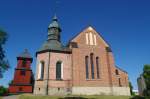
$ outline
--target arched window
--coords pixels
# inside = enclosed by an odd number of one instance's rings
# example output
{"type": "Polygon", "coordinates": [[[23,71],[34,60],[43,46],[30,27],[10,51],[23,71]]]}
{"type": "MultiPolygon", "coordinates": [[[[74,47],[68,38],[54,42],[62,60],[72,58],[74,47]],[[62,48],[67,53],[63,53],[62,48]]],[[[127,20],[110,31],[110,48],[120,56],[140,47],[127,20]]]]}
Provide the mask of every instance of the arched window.
{"type": "Polygon", "coordinates": [[[94,79],[94,67],[93,56],[94,56],[92,52],[90,55],[91,68],[92,79],[94,79]]]}
{"type": "Polygon", "coordinates": [[[41,79],[45,78],[44,77],[44,65],[45,65],[43,61],[41,63],[41,79]]]}
{"type": "Polygon", "coordinates": [[[88,66],[89,61],[88,63],[89,60],[89,57],[87,56],[85,56],[85,63],[86,75],[86,79],[89,79],[88,66]]]}
{"type": "Polygon", "coordinates": [[[39,77],[37,78],[42,80],[44,77],[44,65],[45,65],[44,61],[41,61],[39,64],[38,76],[39,77]]]}
{"type": "Polygon", "coordinates": [[[97,78],[99,79],[100,78],[99,69],[99,57],[96,57],[96,62],[97,74],[97,78]]]}
{"type": "Polygon", "coordinates": [[[119,71],[116,69],[115,71],[116,75],[119,75],[119,71]]]}
{"type": "Polygon", "coordinates": [[[62,62],[58,61],[56,64],[56,80],[61,80],[62,78],[62,62]]]}

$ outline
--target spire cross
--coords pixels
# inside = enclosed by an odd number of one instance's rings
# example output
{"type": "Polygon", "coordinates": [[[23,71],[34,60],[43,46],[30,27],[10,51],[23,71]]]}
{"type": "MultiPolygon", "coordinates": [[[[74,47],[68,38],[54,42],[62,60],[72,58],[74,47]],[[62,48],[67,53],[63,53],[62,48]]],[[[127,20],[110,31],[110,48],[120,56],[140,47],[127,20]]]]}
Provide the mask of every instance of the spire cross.
{"type": "Polygon", "coordinates": [[[54,10],[55,14],[56,15],[59,5],[60,1],[59,0],[55,0],[55,6],[54,10]]]}

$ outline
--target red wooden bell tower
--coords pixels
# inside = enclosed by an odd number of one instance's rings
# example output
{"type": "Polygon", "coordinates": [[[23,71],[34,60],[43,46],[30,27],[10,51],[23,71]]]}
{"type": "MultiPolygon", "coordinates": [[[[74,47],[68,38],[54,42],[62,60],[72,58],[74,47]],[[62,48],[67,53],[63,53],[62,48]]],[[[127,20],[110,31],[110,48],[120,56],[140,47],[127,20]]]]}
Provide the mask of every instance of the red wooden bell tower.
{"type": "Polygon", "coordinates": [[[17,59],[17,67],[15,69],[14,78],[9,86],[9,93],[32,93],[33,91],[34,78],[33,75],[31,68],[31,64],[33,60],[28,51],[27,50],[26,48],[25,51],[18,56],[17,59]]]}

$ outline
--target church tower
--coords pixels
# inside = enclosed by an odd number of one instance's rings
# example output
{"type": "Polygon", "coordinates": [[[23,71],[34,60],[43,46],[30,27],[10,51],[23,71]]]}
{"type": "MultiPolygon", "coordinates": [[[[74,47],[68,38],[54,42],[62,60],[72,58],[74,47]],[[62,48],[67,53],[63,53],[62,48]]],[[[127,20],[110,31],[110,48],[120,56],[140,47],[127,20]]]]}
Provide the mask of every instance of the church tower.
{"type": "Polygon", "coordinates": [[[34,81],[33,83],[34,79],[33,74],[31,68],[31,64],[33,60],[28,51],[27,50],[27,49],[17,57],[17,67],[15,69],[14,78],[9,86],[9,93],[15,94],[18,93],[32,93],[33,91],[33,85],[34,81]]]}
{"type": "Polygon", "coordinates": [[[60,35],[61,29],[59,25],[58,20],[56,16],[57,15],[55,15],[52,20],[52,22],[53,23],[49,24],[48,28],[48,32],[47,39],[43,45],[42,46],[37,53],[42,52],[40,51],[53,50],[63,50],[63,45],[61,44],[60,35]]]}
{"type": "Polygon", "coordinates": [[[71,53],[70,49],[62,45],[60,37],[61,29],[59,25],[57,17],[55,15],[52,20],[48,27],[48,35],[47,39],[42,46],[36,53],[37,58],[36,75],[34,91],[34,94],[48,95],[59,94],[67,94],[67,89],[69,93],[69,91],[71,78],[71,53]]]}

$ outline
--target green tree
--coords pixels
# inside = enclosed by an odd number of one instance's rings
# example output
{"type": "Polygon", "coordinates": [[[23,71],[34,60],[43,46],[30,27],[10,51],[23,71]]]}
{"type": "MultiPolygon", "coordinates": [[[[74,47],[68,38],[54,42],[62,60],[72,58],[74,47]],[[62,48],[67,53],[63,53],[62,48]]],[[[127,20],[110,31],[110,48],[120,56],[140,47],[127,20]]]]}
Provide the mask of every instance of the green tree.
{"type": "Polygon", "coordinates": [[[3,74],[7,69],[8,71],[9,66],[8,61],[6,58],[4,48],[3,48],[7,40],[8,36],[6,32],[1,29],[0,30],[0,78],[4,77],[3,76],[3,74]]]}
{"type": "Polygon", "coordinates": [[[133,87],[131,83],[132,82],[129,82],[130,92],[131,95],[135,95],[133,91],[133,87]]]}
{"type": "Polygon", "coordinates": [[[144,65],[143,72],[143,76],[145,80],[146,87],[146,91],[145,89],[144,93],[146,96],[150,96],[150,65],[146,64],[148,65],[144,65]]]}
{"type": "Polygon", "coordinates": [[[8,91],[8,89],[3,86],[0,86],[0,96],[7,95],[8,91]]]}

